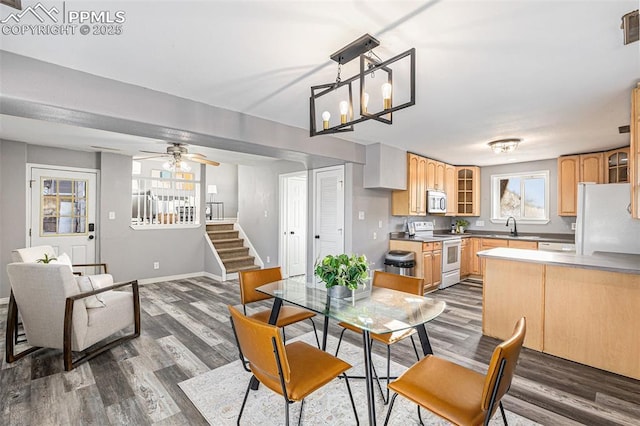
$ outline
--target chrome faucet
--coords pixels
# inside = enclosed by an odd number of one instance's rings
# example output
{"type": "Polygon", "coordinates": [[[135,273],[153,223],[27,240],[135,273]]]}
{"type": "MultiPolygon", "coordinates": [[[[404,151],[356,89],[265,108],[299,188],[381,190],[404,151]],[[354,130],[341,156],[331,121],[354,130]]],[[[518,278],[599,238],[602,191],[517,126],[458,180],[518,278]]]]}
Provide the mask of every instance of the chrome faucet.
{"type": "Polygon", "coordinates": [[[513,219],[513,230],[511,231],[511,235],[515,237],[519,236],[518,235],[517,229],[517,225],[515,217],[511,216],[510,216],[507,218],[506,225],[508,228],[510,219],[513,219]]]}

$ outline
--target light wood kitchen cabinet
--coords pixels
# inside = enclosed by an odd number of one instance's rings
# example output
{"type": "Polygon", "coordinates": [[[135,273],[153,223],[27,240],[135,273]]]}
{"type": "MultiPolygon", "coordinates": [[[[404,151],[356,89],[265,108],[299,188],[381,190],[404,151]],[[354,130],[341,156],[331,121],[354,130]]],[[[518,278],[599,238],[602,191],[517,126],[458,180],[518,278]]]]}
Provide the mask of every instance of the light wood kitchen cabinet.
{"type": "Polygon", "coordinates": [[[445,178],[444,182],[445,192],[447,197],[447,201],[446,216],[456,216],[457,206],[457,195],[456,190],[457,178],[456,169],[453,165],[445,164],[445,178]]]}
{"type": "Polygon", "coordinates": [[[431,189],[432,190],[445,191],[445,163],[440,162],[432,159],[427,159],[427,190],[431,189]]]}
{"type": "Polygon", "coordinates": [[[478,240],[476,252],[472,252],[473,257],[470,264],[472,269],[475,268],[475,271],[471,271],[472,274],[484,275],[484,262],[477,255],[477,251],[487,250],[500,247],[522,249],[538,250],[538,243],[535,241],[518,240],[514,239],[478,238],[472,238],[472,240],[478,240]]]}
{"type": "Polygon", "coordinates": [[[442,242],[426,242],[422,244],[423,274],[422,278],[424,279],[424,293],[429,292],[437,289],[441,283],[442,267],[442,242]]]}
{"type": "Polygon", "coordinates": [[[636,219],[640,219],[640,85],[632,91],[630,130],[630,136],[629,171],[629,180],[631,184],[631,199],[632,217],[636,219]]]}
{"type": "Polygon", "coordinates": [[[605,183],[618,183],[629,182],[628,167],[629,169],[629,157],[630,147],[625,147],[604,153],[605,183]]]}
{"type": "Polygon", "coordinates": [[[461,245],[460,271],[461,278],[465,278],[470,275],[470,267],[471,257],[470,259],[471,249],[470,238],[462,238],[461,245]]]}
{"type": "Polygon", "coordinates": [[[558,216],[576,216],[577,212],[577,185],[579,181],[580,169],[580,155],[559,157],[557,170],[558,176],[558,216]]]}
{"type": "Polygon", "coordinates": [[[626,172],[619,163],[624,157],[623,150],[615,150],[620,151],[620,155],[612,153],[611,162],[615,162],[615,166],[608,166],[610,160],[608,155],[603,152],[558,157],[558,215],[563,216],[577,216],[577,186],[579,182],[590,182],[598,184],[608,182],[609,174],[617,179],[620,176],[626,176],[626,172]]]}
{"type": "Polygon", "coordinates": [[[478,252],[481,251],[481,247],[482,239],[480,238],[470,238],[470,250],[469,273],[472,275],[482,275],[481,263],[480,259],[477,255],[478,252]]]}
{"type": "Polygon", "coordinates": [[[604,155],[601,151],[597,153],[593,153],[580,155],[580,178],[579,182],[591,182],[599,184],[604,183],[604,170],[603,163],[604,155]]]}
{"type": "Polygon", "coordinates": [[[508,240],[508,247],[511,248],[524,249],[537,250],[538,248],[538,243],[534,241],[512,240],[508,240]]]}
{"type": "Polygon", "coordinates": [[[403,215],[422,216],[426,215],[426,185],[427,159],[418,155],[409,153],[407,156],[407,190],[397,190],[392,192],[392,215],[403,215]]]}
{"type": "Polygon", "coordinates": [[[456,167],[456,173],[457,177],[456,186],[456,216],[480,216],[480,167],[468,166],[466,167],[456,167]]]}

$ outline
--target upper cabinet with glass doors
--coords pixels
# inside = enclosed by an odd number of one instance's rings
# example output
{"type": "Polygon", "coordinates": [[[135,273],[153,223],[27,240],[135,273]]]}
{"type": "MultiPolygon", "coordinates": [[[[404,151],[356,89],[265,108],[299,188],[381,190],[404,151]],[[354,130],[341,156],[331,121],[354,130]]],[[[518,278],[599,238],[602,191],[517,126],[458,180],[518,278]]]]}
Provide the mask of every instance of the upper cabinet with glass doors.
{"type": "Polygon", "coordinates": [[[605,153],[605,183],[616,183],[629,182],[628,172],[629,156],[629,147],[626,147],[605,153]]]}

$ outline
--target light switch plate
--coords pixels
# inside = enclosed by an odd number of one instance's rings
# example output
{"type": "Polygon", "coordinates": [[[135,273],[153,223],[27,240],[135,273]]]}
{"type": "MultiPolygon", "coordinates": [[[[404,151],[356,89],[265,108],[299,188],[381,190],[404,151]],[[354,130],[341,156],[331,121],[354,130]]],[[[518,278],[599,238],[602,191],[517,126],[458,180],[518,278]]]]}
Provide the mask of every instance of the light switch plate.
{"type": "Polygon", "coordinates": [[[480,227],[481,227],[485,226],[485,222],[482,220],[476,220],[475,222],[475,226],[480,227]]]}
{"type": "Polygon", "coordinates": [[[108,214],[108,218],[111,220],[114,220],[116,216],[114,211],[110,211],[108,214]]]}
{"type": "Polygon", "coordinates": [[[575,232],[576,228],[576,223],[574,222],[572,223],[571,224],[571,230],[574,230],[575,232]]]}
{"type": "Polygon", "coordinates": [[[358,214],[358,219],[360,220],[364,220],[365,218],[365,212],[363,211],[359,211],[358,214]]]}

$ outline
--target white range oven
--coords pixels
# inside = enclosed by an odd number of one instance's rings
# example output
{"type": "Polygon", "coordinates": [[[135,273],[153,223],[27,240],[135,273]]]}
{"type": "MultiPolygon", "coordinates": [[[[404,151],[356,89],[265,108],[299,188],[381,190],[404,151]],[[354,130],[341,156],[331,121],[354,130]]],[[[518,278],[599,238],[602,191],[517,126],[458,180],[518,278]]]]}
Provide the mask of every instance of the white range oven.
{"type": "Polygon", "coordinates": [[[460,268],[461,246],[461,238],[451,238],[443,240],[442,257],[442,281],[439,287],[440,289],[445,288],[460,282],[460,268]]]}
{"type": "Polygon", "coordinates": [[[434,236],[433,232],[434,228],[433,222],[413,222],[415,233],[415,238],[427,238],[435,240],[442,241],[442,270],[441,283],[439,287],[441,289],[451,286],[460,282],[460,269],[461,247],[461,237],[438,236],[434,236]]]}

